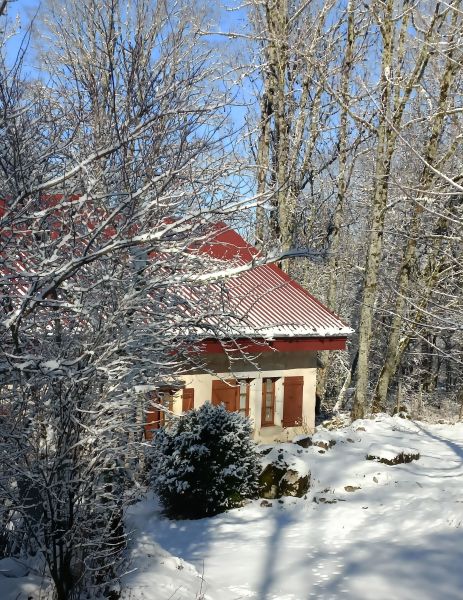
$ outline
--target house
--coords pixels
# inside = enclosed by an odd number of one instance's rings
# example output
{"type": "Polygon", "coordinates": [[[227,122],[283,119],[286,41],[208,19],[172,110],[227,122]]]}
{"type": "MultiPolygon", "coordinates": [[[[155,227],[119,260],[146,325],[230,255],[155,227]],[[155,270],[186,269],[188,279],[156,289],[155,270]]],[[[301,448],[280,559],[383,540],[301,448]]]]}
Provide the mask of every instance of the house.
{"type": "MultiPolygon", "coordinates": [[[[238,234],[223,223],[211,226],[206,223],[203,232],[198,228],[198,239],[204,240],[187,249],[193,254],[206,255],[221,274],[216,283],[178,285],[177,296],[186,300],[176,305],[184,322],[192,322],[191,339],[195,339],[195,323],[201,321],[202,328],[190,356],[187,351],[181,389],[165,388],[157,391],[158,398],[163,394],[163,403],[179,414],[209,401],[215,404],[224,404],[229,410],[242,412],[253,420],[256,439],[263,441],[285,438],[302,429],[313,430],[315,418],[317,352],[323,350],[344,350],[348,336],[353,330],[274,264],[259,264],[259,252],[238,234]],[[234,275],[224,279],[224,271],[234,275]]],[[[34,240],[64,237],[66,223],[59,206],[62,195],[42,197],[46,210],[46,222],[41,224],[45,231],[33,230],[34,240]]],[[[104,211],[101,215],[97,209],[72,216],[73,229],[90,233],[97,227],[104,239],[113,239],[118,219],[106,226],[104,211]]],[[[148,439],[152,434],[152,429],[162,425],[165,413],[154,406],[146,418],[145,432],[148,439]]],[[[81,257],[80,245],[85,248],[85,235],[75,242],[75,236],[71,236],[74,254],[81,257]]],[[[159,253],[138,258],[133,250],[130,258],[133,262],[155,260],[159,253]]],[[[25,293],[27,286],[20,282],[15,284],[20,293],[25,293]]],[[[32,252],[27,261],[34,266],[34,257],[32,252]]],[[[69,197],[70,202],[76,202],[78,197],[69,197]]],[[[27,236],[30,232],[24,228],[22,235],[27,236]]],[[[0,201],[0,216],[4,210],[0,201]]]]}
{"type": "MultiPolygon", "coordinates": [[[[348,336],[353,331],[344,322],[274,264],[252,266],[258,254],[257,250],[243,239],[239,234],[222,223],[215,226],[214,236],[197,250],[208,254],[222,264],[229,263],[237,267],[253,267],[223,281],[218,296],[228,306],[231,317],[230,336],[223,328],[218,335],[204,340],[191,365],[186,365],[182,389],[163,391],[164,403],[177,415],[208,402],[225,405],[228,410],[241,412],[253,419],[255,439],[261,442],[283,440],[302,431],[313,431],[315,422],[317,352],[324,350],[345,350],[348,336]]],[[[148,438],[163,421],[162,411],[153,410],[147,417],[146,432],[148,438]]]]}

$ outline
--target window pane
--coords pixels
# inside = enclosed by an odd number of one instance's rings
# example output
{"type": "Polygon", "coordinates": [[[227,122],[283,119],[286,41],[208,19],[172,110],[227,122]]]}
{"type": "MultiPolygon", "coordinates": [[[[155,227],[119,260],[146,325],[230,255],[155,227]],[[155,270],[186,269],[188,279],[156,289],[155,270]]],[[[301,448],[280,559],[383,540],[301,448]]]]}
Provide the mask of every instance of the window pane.
{"type": "Polygon", "coordinates": [[[275,392],[274,383],[272,378],[265,378],[263,385],[264,396],[263,401],[264,404],[263,409],[263,419],[264,423],[269,424],[273,424],[274,418],[274,410],[275,392]]]}

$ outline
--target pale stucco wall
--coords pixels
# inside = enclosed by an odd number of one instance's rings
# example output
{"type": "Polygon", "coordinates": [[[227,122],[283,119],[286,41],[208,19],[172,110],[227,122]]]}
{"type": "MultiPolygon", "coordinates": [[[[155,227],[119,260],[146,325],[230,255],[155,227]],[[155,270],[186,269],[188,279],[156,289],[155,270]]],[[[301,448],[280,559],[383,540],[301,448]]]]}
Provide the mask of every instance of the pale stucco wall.
{"type": "MultiPolygon", "coordinates": [[[[258,358],[257,365],[253,365],[246,361],[234,361],[232,371],[226,356],[222,354],[210,354],[207,359],[207,368],[218,375],[197,372],[183,376],[185,387],[194,389],[195,409],[211,399],[212,381],[219,379],[251,379],[249,396],[250,416],[254,423],[255,429],[255,439],[262,441],[285,440],[302,431],[313,431],[315,423],[316,357],[316,352],[268,352],[263,354],[258,358]],[[284,376],[300,376],[304,377],[303,396],[303,427],[282,429],[281,424],[283,413],[283,380],[284,376]],[[271,427],[261,427],[262,381],[266,377],[278,378],[275,385],[275,425],[271,427]]],[[[182,409],[182,398],[181,393],[176,395],[173,409],[175,413],[180,414],[182,409]]]]}

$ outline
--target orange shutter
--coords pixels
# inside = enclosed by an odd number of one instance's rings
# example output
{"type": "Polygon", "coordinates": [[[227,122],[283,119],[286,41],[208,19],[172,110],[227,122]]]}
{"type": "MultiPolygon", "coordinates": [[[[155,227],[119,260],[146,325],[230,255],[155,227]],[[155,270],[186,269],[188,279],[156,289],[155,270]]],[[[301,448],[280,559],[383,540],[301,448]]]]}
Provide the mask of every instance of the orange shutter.
{"type": "Polygon", "coordinates": [[[153,437],[153,431],[160,428],[164,422],[164,412],[156,408],[152,408],[147,411],[145,416],[146,422],[144,426],[145,432],[145,439],[150,441],[153,437]]]}
{"type": "Polygon", "coordinates": [[[239,386],[235,380],[230,380],[226,382],[220,380],[218,381],[212,381],[212,404],[217,405],[224,404],[226,409],[229,411],[234,411],[239,410],[239,386]]]}
{"type": "Polygon", "coordinates": [[[183,390],[182,403],[182,412],[186,412],[193,409],[194,407],[194,388],[184,388],[183,390]]]}
{"type": "Polygon", "coordinates": [[[284,377],[284,384],[283,423],[283,427],[288,427],[297,426],[302,424],[303,392],[303,388],[304,378],[301,376],[297,376],[293,377],[284,377]]]}
{"type": "MultiPolygon", "coordinates": [[[[166,411],[162,409],[151,406],[145,413],[145,423],[144,427],[145,431],[145,440],[152,440],[154,430],[164,426],[166,419],[166,411]]],[[[161,394],[153,393],[152,397],[154,401],[163,405],[167,411],[172,412],[173,406],[173,396],[174,390],[166,388],[161,390],[161,394]]]]}

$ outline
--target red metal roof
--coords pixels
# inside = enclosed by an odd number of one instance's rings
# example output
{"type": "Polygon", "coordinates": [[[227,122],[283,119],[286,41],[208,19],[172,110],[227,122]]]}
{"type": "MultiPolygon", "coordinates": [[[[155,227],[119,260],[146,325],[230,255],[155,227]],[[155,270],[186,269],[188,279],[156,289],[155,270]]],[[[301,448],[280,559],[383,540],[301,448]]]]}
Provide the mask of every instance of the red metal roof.
{"type": "MultiPolygon", "coordinates": [[[[238,328],[241,335],[258,336],[266,339],[289,338],[340,338],[348,336],[353,330],[305,289],[274,264],[268,264],[254,267],[236,276],[228,278],[224,284],[227,294],[227,301],[240,324],[238,328]]],[[[226,261],[236,265],[244,265],[252,262],[259,254],[256,248],[247,243],[238,233],[222,223],[215,225],[214,233],[210,240],[198,249],[221,261],[226,261]]]]}
{"type": "MultiPolygon", "coordinates": [[[[344,339],[353,331],[338,317],[275,265],[264,265],[252,268],[218,283],[207,283],[206,294],[203,286],[179,285],[180,296],[186,298],[185,306],[180,305],[176,308],[193,318],[201,309],[205,322],[211,324],[211,331],[217,332],[215,339],[240,338],[273,340],[317,338],[344,339]],[[228,314],[224,320],[224,304],[228,314]]],[[[259,251],[248,243],[236,232],[223,223],[213,224],[211,236],[205,233],[206,241],[191,248],[192,252],[204,253],[217,260],[218,270],[226,270],[227,266],[241,266],[251,264],[254,259],[259,258],[259,251]]],[[[22,296],[28,288],[12,273],[10,278],[15,280],[17,293],[22,296]]],[[[61,196],[52,196],[46,203],[46,208],[53,208],[61,196]]],[[[16,275],[24,269],[21,256],[16,255],[16,275]]],[[[92,231],[93,225],[84,214],[82,225],[92,231]]],[[[111,238],[115,233],[111,227],[103,231],[104,236],[111,238]]],[[[61,229],[62,224],[58,222],[52,226],[61,229]]],[[[0,217],[4,208],[0,201],[0,217]]],[[[23,229],[22,234],[28,233],[23,229]]]]}

